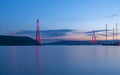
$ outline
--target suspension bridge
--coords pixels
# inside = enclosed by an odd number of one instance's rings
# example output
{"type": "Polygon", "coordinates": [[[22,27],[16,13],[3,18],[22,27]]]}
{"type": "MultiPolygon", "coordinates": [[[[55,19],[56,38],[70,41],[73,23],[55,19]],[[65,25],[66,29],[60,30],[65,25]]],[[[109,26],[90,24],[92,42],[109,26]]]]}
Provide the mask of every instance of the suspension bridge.
{"type": "MultiPolygon", "coordinates": [[[[36,34],[34,39],[39,43],[41,43],[41,37],[40,26],[40,22],[38,18],[36,21],[36,29],[35,34],[36,34]]],[[[96,45],[97,44],[96,41],[96,35],[94,30],[93,32],[91,42],[92,45],[96,45]]],[[[21,30],[17,32],[12,33],[14,34],[12,35],[16,35],[16,33],[21,32],[21,30]]],[[[57,33],[57,32],[56,31],[56,33],[57,33]]]]}

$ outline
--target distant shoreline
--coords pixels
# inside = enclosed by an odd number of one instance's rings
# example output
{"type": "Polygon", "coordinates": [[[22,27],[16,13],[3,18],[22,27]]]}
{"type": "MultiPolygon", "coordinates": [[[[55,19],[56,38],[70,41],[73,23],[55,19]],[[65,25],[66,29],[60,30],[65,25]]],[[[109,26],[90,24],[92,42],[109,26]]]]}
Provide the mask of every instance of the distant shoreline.
{"type": "MultiPolygon", "coordinates": [[[[0,35],[0,46],[39,46],[54,45],[68,45],[66,46],[71,45],[95,45],[91,43],[93,42],[91,40],[85,41],[86,40],[81,41],[67,40],[63,40],[54,42],[44,43],[42,44],[33,39],[29,37],[23,36],[10,36],[0,35]]],[[[104,45],[102,44],[106,41],[104,40],[98,40],[96,43],[96,45],[104,45]]],[[[113,40],[108,40],[108,42],[113,42],[113,40]]]]}

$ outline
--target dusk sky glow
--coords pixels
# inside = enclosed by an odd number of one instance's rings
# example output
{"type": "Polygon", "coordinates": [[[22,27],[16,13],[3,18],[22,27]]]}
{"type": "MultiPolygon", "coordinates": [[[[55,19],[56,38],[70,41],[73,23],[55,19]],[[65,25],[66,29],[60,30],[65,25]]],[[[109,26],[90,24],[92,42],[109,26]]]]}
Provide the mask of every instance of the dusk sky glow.
{"type": "MultiPolygon", "coordinates": [[[[120,33],[120,0],[0,0],[0,33],[1,35],[5,34],[9,34],[13,32],[18,32],[23,30],[23,31],[27,30],[32,31],[36,29],[36,23],[37,17],[40,21],[40,29],[43,30],[53,30],[62,29],[75,30],[74,32],[65,33],[67,34],[63,36],[57,36],[56,38],[60,37],[63,38],[78,39],[84,40],[85,39],[90,39],[90,37],[83,33],[85,32],[95,30],[103,30],[105,29],[105,25],[108,24],[108,28],[112,30],[113,26],[115,29],[115,24],[118,23],[118,30],[120,33]],[[75,31],[76,31],[78,32],[76,34],[75,31]],[[85,37],[84,39],[82,38],[85,37]]],[[[99,39],[104,39],[102,38],[104,37],[99,35],[99,39]]],[[[99,34],[104,34],[104,32],[100,32],[99,34]]],[[[111,38],[110,36],[109,38],[111,38]]]]}

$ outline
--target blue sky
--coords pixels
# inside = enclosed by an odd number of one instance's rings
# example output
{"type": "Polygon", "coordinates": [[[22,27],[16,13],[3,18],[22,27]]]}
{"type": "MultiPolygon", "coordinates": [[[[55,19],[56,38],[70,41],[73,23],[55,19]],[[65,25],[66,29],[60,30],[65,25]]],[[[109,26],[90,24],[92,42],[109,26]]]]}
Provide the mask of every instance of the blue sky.
{"type": "Polygon", "coordinates": [[[38,18],[39,18],[41,25],[41,29],[44,30],[64,29],[72,29],[76,30],[85,31],[95,30],[104,29],[106,24],[108,24],[110,29],[111,28],[115,25],[116,21],[119,25],[120,23],[120,0],[0,0],[0,29],[0,34],[8,34],[12,32],[15,32],[23,30],[34,30],[36,29],[35,25],[37,17],[38,18]]]}

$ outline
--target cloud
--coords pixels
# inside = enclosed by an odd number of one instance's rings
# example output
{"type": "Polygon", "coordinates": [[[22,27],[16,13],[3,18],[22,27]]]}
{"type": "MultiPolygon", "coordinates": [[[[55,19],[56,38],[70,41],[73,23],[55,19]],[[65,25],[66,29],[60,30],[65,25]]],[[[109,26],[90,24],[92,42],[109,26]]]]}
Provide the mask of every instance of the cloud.
{"type": "MultiPolygon", "coordinates": [[[[41,37],[45,38],[44,37],[50,38],[53,37],[59,37],[73,35],[73,36],[78,35],[84,35],[91,36],[93,33],[93,31],[89,31],[85,32],[76,30],[66,29],[58,29],[54,30],[42,30],[40,31],[41,37]]],[[[34,37],[36,35],[36,31],[21,31],[14,34],[17,35],[24,35],[28,36],[28,35],[32,37],[34,37]]],[[[95,30],[96,35],[98,35],[105,36],[104,32],[107,30],[95,30]],[[102,32],[102,33],[101,34],[101,32],[102,32]]],[[[106,31],[110,31],[112,30],[108,30],[106,31]]]]}
{"type": "Polygon", "coordinates": [[[108,18],[118,17],[120,15],[118,14],[113,14],[107,17],[110,17],[108,18]]]}
{"type": "MultiPolygon", "coordinates": [[[[93,33],[93,31],[85,31],[87,32],[77,30],[67,29],[57,29],[55,30],[42,30],[40,31],[41,33],[40,32],[42,39],[60,39],[58,40],[65,39],[69,39],[67,38],[72,39],[73,39],[73,40],[77,38],[80,39],[85,39],[83,38],[90,39],[93,33]]],[[[19,31],[21,32],[17,32],[16,35],[22,35],[31,37],[35,38],[36,34],[36,31],[19,31]]],[[[96,37],[99,37],[97,38],[101,37],[105,37],[106,36],[106,32],[105,31],[107,30],[100,30],[95,30],[96,37]]],[[[112,30],[108,30],[107,29],[108,33],[108,36],[111,36],[109,37],[113,36],[112,30]]],[[[120,33],[117,34],[120,35],[120,33]]]]}
{"type": "MultiPolygon", "coordinates": [[[[95,33],[104,32],[107,30],[94,30],[95,33]]],[[[83,32],[86,34],[93,33],[93,31],[86,31],[88,32],[83,32]]],[[[110,31],[112,30],[108,30],[106,31],[110,31]]]]}
{"type": "MultiPolygon", "coordinates": [[[[106,35],[107,34],[104,33],[100,33],[102,34],[96,34],[97,36],[101,36],[105,37],[106,35]]],[[[113,36],[113,32],[112,35],[110,32],[108,33],[107,36],[113,36]]]]}
{"type": "Polygon", "coordinates": [[[74,30],[66,29],[61,29],[57,30],[45,30],[40,32],[44,34],[44,35],[48,35],[48,37],[53,37],[66,36],[67,34],[68,33],[73,31],[74,30]]]}
{"type": "MultiPolygon", "coordinates": [[[[103,36],[101,37],[106,36],[106,30],[95,30],[94,29],[96,36],[103,36]]],[[[93,35],[93,31],[88,31],[83,33],[88,36],[92,36],[93,35]]],[[[112,33],[108,31],[112,31],[113,30],[107,30],[108,32],[108,37],[109,36],[113,36],[110,34],[112,33]]]]}
{"type": "MultiPolygon", "coordinates": [[[[69,33],[74,31],[75,30],[65,29],[59,29],[57,30],[41,30],[40,32],[42,37],[55,37],[66,36],[68,32],[69,33]]],[[[16,35],[26,35],[35,36],[36,32],[34,31],[19,31],[21,32],[17,32],[16,35]]]]}

